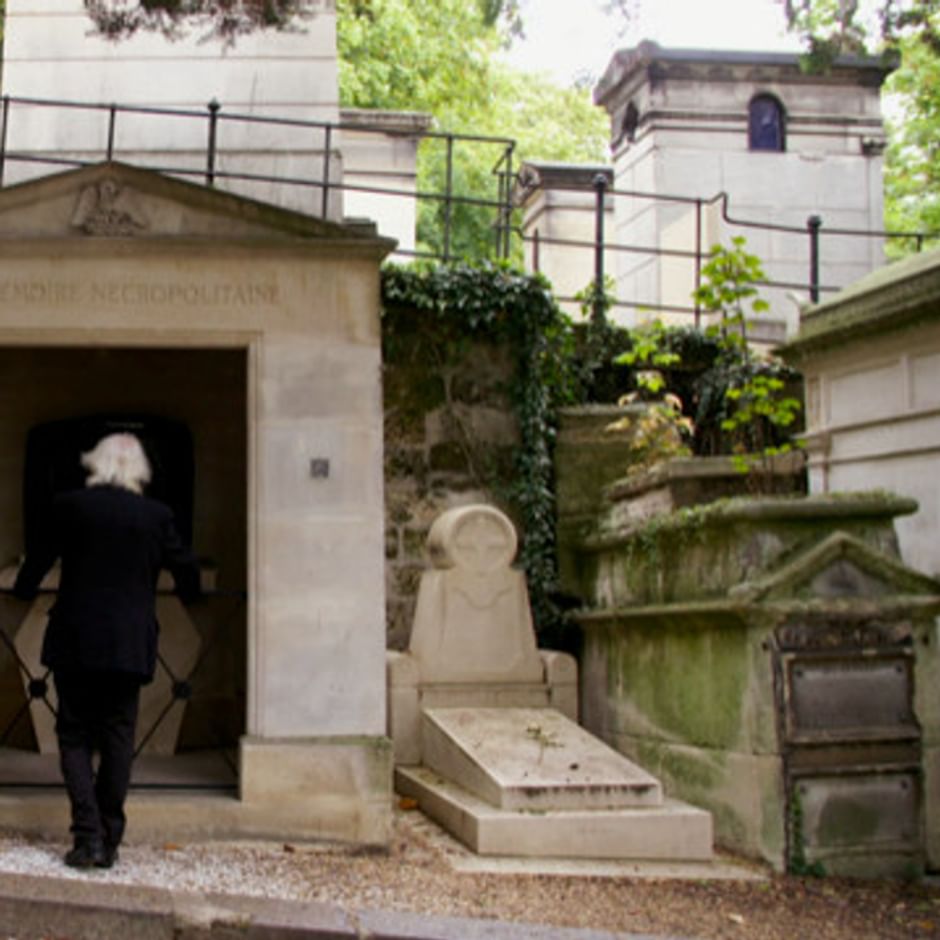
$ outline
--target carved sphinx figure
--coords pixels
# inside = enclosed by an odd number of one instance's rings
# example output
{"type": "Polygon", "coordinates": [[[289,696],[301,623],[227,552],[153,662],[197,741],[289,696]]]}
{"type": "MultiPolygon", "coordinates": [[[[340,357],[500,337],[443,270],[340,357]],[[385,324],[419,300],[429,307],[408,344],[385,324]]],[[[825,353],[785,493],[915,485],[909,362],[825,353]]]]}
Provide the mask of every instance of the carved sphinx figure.
{"type": "Polygon", "coordinates": [[[422,679],[427,682],[540,681],[544,671],[536,646],[524,574],[510,567],[517,550],[517,537],[511,521],[492,506],[475,505],[451,509],[437,518],[430,531],[427,544],[433,568],[422,575],[409,651],[419,661],[422,679]]]}

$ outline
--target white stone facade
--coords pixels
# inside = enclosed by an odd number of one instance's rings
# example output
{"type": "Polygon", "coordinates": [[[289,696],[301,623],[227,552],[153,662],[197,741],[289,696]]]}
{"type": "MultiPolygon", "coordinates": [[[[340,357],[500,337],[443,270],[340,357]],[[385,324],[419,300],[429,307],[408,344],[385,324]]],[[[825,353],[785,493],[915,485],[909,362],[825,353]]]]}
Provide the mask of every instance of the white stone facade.
{"type": "Polygon", "coordinates": [[[901,261],[876,272],[827,301],[804,311],[800,335],[786,347],[787,358],[805,374],[808,466],[810,491],[820,493],[880,488],[917,499],[918,512],[895,522],[905,563],[932,576],[940,577],[940,493],[936,477],[940,458],[940,252],[929,252],[901,261]]]}
{"type": "MultiPolygon", "coordinates": [[[[378,268],[394,244],[360,228],[324,222],[130,167],[105,164],[0,190],[0,353],[7,381],[19,380],[0,403],[0,497],[6,512],[0,547],[5,564],[21,553],[23,446],[26,430],[39,421],[112,411],[169,414],[193,428],[196,469],[194,549],[217,560],[219,588],[247,591],[242,685],[246,698],[240,757],[241,799],[222,799],[193,815],[183,812],[161,823],[181,836],[213,833],[327,836],[382,843],[390,825],[391,754],[385,736],[385,656],[383,446],[378,268]],[[106,190],[109,210],[90,217],[75,210],[106,190]]],[[[0,824],[14,825],[19,810],[14,799],[0,824]]],[[[158,826],[141,814],[137,834],[158,826]]]]}
{"type": "MultiPolygon", "coordinates": [[[[397,239],[400,252],[414,251],[416,244],[417,206],[417,153],[421,135],[430,129],[432,118],[427,114],[411,112],[384,112],[359,109],[343,109],[340,114],[342,129],[340,137],[343,162],[343,205],[345,218],[366,218],[375,222],[381,235],[397,239]]],[[[393,260],[407,261],[408,257],[404,254],[393,260]]]]}
{"type": "MultiPolygon", "coordinates": [[[[883,228],[882,167],[883,131],[879,88],[887,72],[880,60],[841,61],[824,75],[805,75],[796,55],[666,50],[647,42],[616,54],[595,91],[595,101],[610,112],[616,191],[686,199],[675,202],[638,195],[615,196],[616,228],[610,237],[616,244],[689,252],[704,250],[735,235],[745,235],[748,249],[762,259],[768,278],[788,285],[768,291],[773,317],[792,334],[798,326],[798,308],[787,292],[806,300],[810,265],[807,220],[812,214],[822,217],[821,285],[841,288],[884,262],[882,239],[825,235],[827,229],[879,230],[883,228]],[[750,149],[748,130],[749,107],[756,96],[770,96],[783,107],[783,150],[775,151],[750,149]],[[722,220],[720,194],[726,194],[728,214],[733,218],[801,229],[800,233],[739,227],[722,220]],[[703,200],[700,216],[693,200],[703,200]]],[[[689,315],[655,310],[655,306],[689,308],[695,281],[695,259],[635,252],[618,252],[617,295],[623,300],[652,308],[630,319],[660,316],[668,322],[688,322],[689,315]]]]}
{"type": "MultiPolygon", "coordinates": [[[[305,178],[324,161],[326,142],[322,130],[235,120],[231,115],[336,123],[339,112],[334,0],[315,0],[312,17],[293,32],[268,31],[241,37],[231,47],[193,31],[172,42],[159,34],[141,33],[116,43],[93,34],[82,0],[9,0],[5,13],[3,93],[11,97],[101,105],[117,104],[147,108],[179,109],[192,112],[192,118],[170,118],[144,114],[120,116],[114,137],[116,158],[202,174],[206,168],[209,105],[213,100],[221,105],[218,132],[217,186],[312,214],[321,214],[321,191],[315,187],[287,187],[262,180],[225,183],[224,172],[305,178]]],[[[95,112],[13,104],[7,133],[8,149],[57,159],[100,160],[107,146],[109,114],[106,108],[95,112]]],[[[7,162],[5,182],[49,173],[52,166],[7,162]]],[[[338,152],[333,141],[329,147],[333,179],[340,179],[338,152]]],[[[339,218],[341,201],[335,196],[328,215],[339,218]]]]}
{"type": "MultiPolygon", "coordinates": [[[[11,102],[5,148],[40,160],[98,162],[108,151],[112,105],[183,112],[182,117],[118,110],[111,143],[115,160],[177,171],[197,183],[207,179],[211,103],[218,103],[214,186],[309,214],[329,218],[360,217],[375,220],[382,235],[396,239],[404,252],[415,248],[417,146],[432,119],[422,114],[343,109],[339,106],[335,3],[331,0],[313,0],[310,16],[287,32],[264,31],[238,37],[230,46],[217,38],[207,39],[197,27],[174,41],[156,33],[142,33],[114,42],[93,34],[82,0],[10,0],[6,5],[2,91],[10,97],[69,103],[67,107],[11,102]],[[389,196],[368,190],[389,190],[389,196]]],[[[63,164],[7,159],[2,180],[7,184],[52,173],[63,164]]]]}

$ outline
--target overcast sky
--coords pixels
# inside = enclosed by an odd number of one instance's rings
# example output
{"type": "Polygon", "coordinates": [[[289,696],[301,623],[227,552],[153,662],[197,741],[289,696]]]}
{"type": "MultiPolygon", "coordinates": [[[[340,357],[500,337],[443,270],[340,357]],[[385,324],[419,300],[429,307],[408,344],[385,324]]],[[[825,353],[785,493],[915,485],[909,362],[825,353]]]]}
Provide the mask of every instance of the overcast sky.
{"type": "Polygon", "coordinates": [[[584,75],[600,77],[615,49],[634,45],[641,39],[652,39],[664,46],[691,48],[746,49],[766,51],[798,48],[795,39],[785,36],[782,0],[644,0],[636,22],[626,34],[619,33],[623,19],[603,13],[604,0],[521,0],[527,35],[524,41],[516,43],[509,55],[510,61],[522,68],[548,72],[564,85],[584,75]]]}

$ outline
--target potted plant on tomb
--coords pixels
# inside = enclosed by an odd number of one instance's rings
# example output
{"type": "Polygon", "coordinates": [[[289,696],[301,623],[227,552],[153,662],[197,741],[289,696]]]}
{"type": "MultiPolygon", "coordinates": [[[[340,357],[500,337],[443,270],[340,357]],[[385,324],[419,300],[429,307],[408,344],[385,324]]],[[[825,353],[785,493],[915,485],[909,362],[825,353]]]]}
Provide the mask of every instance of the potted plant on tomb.
{"type": "Polygon", "coordinates": [[[769,308],[757,286],[765,278],[759,259],[746,251],[744,238],[734,238],[729,247],[716,246],[702,270],[703,282],[694,295],[708,322],[704,329],[668,328],[656,319],[631,330],[631,348],[614,360],[632,370],[634,389],[620,400],[621,405],[645,404],[645,417],[633,412],[609,424],[610,433],[632,434],[639,454],[626,476],[637,484],[640,477],[699,480],[691,489],[703,499],[734,494],[762,494],[803,491],[803,456],[794,434],[801,418],[800,375],[768,351],[756,351],[749,341],[749,325],[769,308]],[[657,466],[669,462],[668,471],[657,466]]]}

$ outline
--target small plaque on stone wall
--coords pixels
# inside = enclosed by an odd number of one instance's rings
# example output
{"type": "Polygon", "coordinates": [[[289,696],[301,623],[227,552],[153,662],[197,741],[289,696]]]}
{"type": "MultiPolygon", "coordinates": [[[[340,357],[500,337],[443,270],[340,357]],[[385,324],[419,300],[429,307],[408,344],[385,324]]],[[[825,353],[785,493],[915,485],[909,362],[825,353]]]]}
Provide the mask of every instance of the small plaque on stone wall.
{"type": "Polygon", "coordinates": [[[906,772],[891,773],[864,773],[855,775],[808,777],[795,782],[795,787],[802,811],[802,841],[808,850],[831,850],[872,849],[879,845],[891,845],[896,847],[915,846],[919,839],[919,782],[917,774],[906,772]]]}
{"type": "Polygon", "coordinates": [[[912,660],[902,654],[893,656],[841,658],[784,657],[787,736],[791,741],[808,738],[835,740],[915,736],[919,731],[912,707],[912,660]]]}

